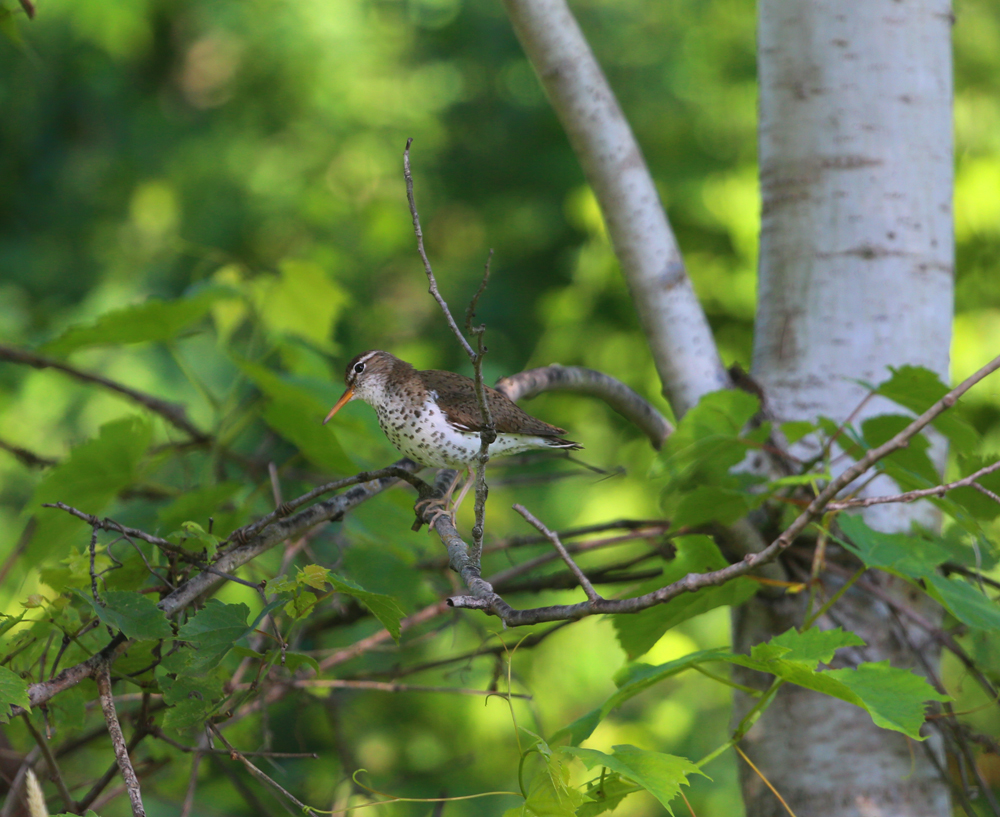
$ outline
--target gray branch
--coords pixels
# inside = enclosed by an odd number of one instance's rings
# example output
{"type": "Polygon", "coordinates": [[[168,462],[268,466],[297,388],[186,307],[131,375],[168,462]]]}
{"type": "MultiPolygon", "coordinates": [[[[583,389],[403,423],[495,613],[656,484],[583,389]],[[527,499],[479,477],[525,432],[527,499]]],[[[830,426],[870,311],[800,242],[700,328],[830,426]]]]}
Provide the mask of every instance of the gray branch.
{"type": "Polygon", "coordinates": [[[495,388],[515,402],[521,399],[529,399],[545,391],[567,391],[599,398],[605,402],[615,411],[638,427],[649,439],[654,448],[659,450],[665,440],[673,432],[673,426],[656,408],[635,391],[620,381],[606,374],[587,368],[552,364],[547,366],[528,370],[500,379],[495,388]]]}

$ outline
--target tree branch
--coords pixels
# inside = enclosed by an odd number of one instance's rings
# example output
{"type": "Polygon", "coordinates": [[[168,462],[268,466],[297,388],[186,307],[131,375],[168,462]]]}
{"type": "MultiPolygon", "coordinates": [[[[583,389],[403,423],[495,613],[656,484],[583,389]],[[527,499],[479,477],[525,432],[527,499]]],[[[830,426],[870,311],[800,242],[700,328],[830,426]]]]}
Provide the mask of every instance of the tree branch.
{"type": "Polygon", "coordinates": [[[601,599],[586,576],[569,554],[557,535],[546,527],[542,522],[535,517],[523,506],[516,503],[512,508],[549,540],[564,562],[574,575],[590,601],[597,602],[601,599]]]}
{"type": "Polygon", "coordinates": [[[495,388],[514,401],[531,398],[545,391],[567,391],[599,398],[607,403],[611,408],[640,429],[649,439],[654,448],[659,450],[665,440],[673,431],[672,425],[647,401],[636,392],[621,382],[606,374],[582,367],[569,367],[554,364],[529,370],[499,379],[495,388]]]}
{"type": "Polygon", "coordinates": [[[109,661],[104,660],[97,666],[95,675],[103,713],[112,742],[118,765],[123,777],[131,803],[133,817],[145,817],[145,812],[141,797],[139,782],[131,762],[118,718],[115,709],[112,692],[109,661]]]}
{"type": "Polygon", "coordinates": [[[190,436],[193,441],[204,442],[209,440],[210,436],[201,431],[188,420],[183,406],[160,399],[118,383],[102,376],[86,372],[61,361],[31,352],[0,344],[0,360],[31,366],[38,369],[53,368],[83,382],[96,384],[122,395],[166,419],[170,423],[190,436]]]}

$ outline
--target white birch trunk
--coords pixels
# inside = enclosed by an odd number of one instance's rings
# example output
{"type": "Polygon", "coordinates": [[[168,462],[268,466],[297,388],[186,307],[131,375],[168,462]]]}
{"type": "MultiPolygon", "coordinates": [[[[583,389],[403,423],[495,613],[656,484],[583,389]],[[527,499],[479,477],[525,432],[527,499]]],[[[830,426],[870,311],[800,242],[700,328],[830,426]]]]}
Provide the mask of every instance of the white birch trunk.
{"type": "MultiPolygon", "coordinates": [[[[866,394],[856,380],[877,383],[890,375],[888,367],[914,363],[935,370],[947,383],[953,287],[950,4],[945,0],[865,0],[761,0],[759,11],[760,156],[762,207],[759,295],[752,375],[762,388],[775,421],[829,417],[842,422],[866,394]]],[[[745,743],[752,759],[800,817],[949,816],[949,794],[922,747],[911,747],[901,735],[876,728],[865,713],[848,705],[798,689],[784,689],[745,743]]],[[[894,665],[914,665],[904,638],[926,644],[926,635],[902,631],[884,605],[851,591],[834,611],[870,645],[847,660],[891,660],[894,665]]],[[[798,601],[759,599],[735,614],[738,650],[802,621],[798,601]]],[[[934,516],[918,506],[884,505],[865,515],[871,525],[886,530],[907,530],[913,520],[932,525],[934,516]]],[[[748,817],[784,814],[784,808],[748,769],[743,776],[748,817]]],[[[901,409],[873,401],[858,418],[901,409]]],[[[928,645],[924,658],[935,667],[938,654],[928,645]]],[[[906,603],[919,606],[919,592],[910,592],[906,603]]],[[[945,451],[935,447],[939,467],[945,451]]],[[[880,494],[892,486],[872,486],[880,494]]]]}

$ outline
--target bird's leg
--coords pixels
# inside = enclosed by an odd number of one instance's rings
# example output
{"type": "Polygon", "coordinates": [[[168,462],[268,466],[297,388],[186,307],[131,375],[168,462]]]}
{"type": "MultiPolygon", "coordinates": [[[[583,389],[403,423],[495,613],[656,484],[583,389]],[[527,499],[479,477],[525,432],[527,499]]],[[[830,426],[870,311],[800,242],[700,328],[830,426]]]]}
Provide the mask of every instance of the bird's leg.
{"type": "Polygon", "coordinates": [[[423,499],[417,502],[414,507],[419,513],[422,506],[427,510],[431,510],[431,518],[428,523],[429,530],[433,530],[434,522],[442,515],[450,515],[453,525],[455,524],[455,512],[465,494],[466,488],[462,491],[458,502],[454,507],[449,509],[451,498],[463,473],[468,474],[470,469],[457,472],[448,489],[442,497],[423,499]]]}

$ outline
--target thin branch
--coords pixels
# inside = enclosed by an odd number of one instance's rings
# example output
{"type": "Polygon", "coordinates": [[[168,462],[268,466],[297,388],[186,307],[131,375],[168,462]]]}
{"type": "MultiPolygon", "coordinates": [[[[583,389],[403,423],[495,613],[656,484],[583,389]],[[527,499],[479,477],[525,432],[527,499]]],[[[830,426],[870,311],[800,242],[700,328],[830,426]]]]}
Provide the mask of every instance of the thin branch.
{"type": "MultiPolygon", "coordinates": [[[[532,695],[513,693],[499,693],[495,691],[441,686],[431,686],[411,685],[370,680],[320,679],[296,679],[290,683],[293,688],[352,689],[393,693],[410,692],[441,693],[474,696],[493,696],[532,700],[532,695]]],[[[241,689],[249,689],[252,685],[244,682],[237,687],[241,689]]]]}
{"type": "Polygon", "coordinates": [[[1000,503],[1000,497],[977,483],[978,479],[1000,469],[1000,460],[956,481],[925,489],[921,489],[893,495],[856,499],[852,499],[829,503],[825,508],[829,511],[837,511],[849,508],[865,508],[875,505],[891,503],[906,503],[929,497],[939,497],[954,489],[964,487],[972,487],[981,491],[995,501],[1000,503]]]}
{"type": "Polygon", "coordinates": [[[304,813],[313,817],[318,817],[317,813],[304,803],[300,801],[288,791],[256,766],[243,754],[231,745],[216,725],[210,724],[211,731],[220,739],[230,752],[230,757],[241,762],[254,777],[266,783],[285,797],[304,813]]]}
{"type": "Polygon", "coordinates": [[[174,426],[188,434],[196,441],[206,441],[211,438],[192,424],[187,418],[185,410],[182,406],[152,396],[123,385],[102,376],[86,372],[61,361],[31,352],[0,344],[0,360],[31,366],[38,369],[50,368],[63,372],[76,379],[88,383],[93,383],[120,394],[161,416],[174,426]]]}
{"type": "Polygon", "coordinates": [[[522,505],[514,504],[513,509],[548,539],[566,564],[576,577],[580,585],[591,602],[599,602],[601,598],[594,589],[591,583],[564,547],[557,534],[550,530],[539,520],[534,516],[522,505]]]}
{"type": "Polygon", "coordinates": [[[109,734],[111,738],[117,762],[126,786],[131,804],[133,817],[145,817],[139,782],[129,756],[125,741],[115,709],[110,678],[110,662],[102,661],[98,667],[95,675],[102,707],[109,734]]]}
{"type": "Polygon", "coordinates": [[[673,427],[668,420],[637,392],[609,375],[587,368],[554,364],[525,371],[500,379],[494,387],[513,401],[531,398],[542,392],[553,391],[567,391],[599,398],[608,404],[611,408],[640,429],[649,439],[654,448],[659,450],[665,440],[673,432],[673,427]]]}
{"type": "Polygon", "coordinates": [[[434,297],[445,316],[447,323],[470,359],[474,360],[477,355],[465,338],[451,313],[447,304],[440,294],[432,268],[424,246],[424,240],[419,217],[415,203],[409,153],[413,138],[407,139],[403,157],[406,192],[413,224],[413,228],[417,239],[417,249],[423,263],[429,286],[429,293],[434,297]]]}
{"type": "Polygon", "coordinates": [[[26,449],[19,447],[7,442],[0,440],[0,450],[5,450],[11,454],[24,465],[30,467],[50,467],[56,465],[58,461],[54,459],[40,456],[26,449]]]}
{"type": "Polygon", "coordinates": [[[31,721],[30,714],[24,713],[23,720],[29,732],[44,756],[50,776],[54,781],[67,811],[74,812],[79,807],[69,791],[56,760],[46,739],[40,734],[31,721]]]}

